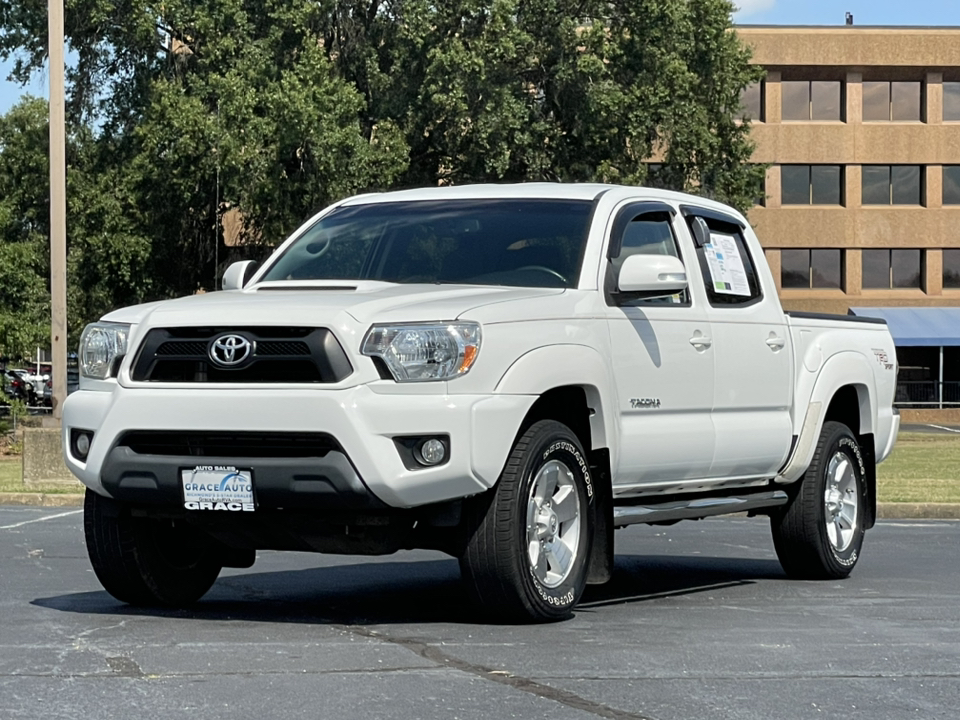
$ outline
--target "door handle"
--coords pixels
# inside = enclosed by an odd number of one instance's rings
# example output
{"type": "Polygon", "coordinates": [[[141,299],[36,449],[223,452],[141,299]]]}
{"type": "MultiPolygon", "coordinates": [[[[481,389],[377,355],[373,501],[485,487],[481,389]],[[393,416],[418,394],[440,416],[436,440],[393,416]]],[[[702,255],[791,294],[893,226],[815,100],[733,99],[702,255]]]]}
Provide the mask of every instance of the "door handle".
{"type": "Polygon", "coordinates": [[[771,336],[765,341],[767,346],[772,350],[776,352],[784,348],[785,344],[784,338],[779,337],[775,335],[771,334],[771,336]]]}
{"type": "Polygon", "coordinates": [[[710,337],[701,335],[696,335],[688,340],[692,346],[699,351],[705,350],[712,346],[712,340],[710,337]]]}

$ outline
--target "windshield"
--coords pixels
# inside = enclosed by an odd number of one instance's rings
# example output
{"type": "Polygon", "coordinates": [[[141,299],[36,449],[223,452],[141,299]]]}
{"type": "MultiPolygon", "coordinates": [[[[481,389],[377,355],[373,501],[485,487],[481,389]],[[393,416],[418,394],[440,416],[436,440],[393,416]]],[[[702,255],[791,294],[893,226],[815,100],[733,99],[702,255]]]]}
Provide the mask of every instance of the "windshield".
{"type": "Polygon", "coordinates": [[[373,280],[400,283],[452,283],[533,287],[572,287],[576,286],[592,205],[589,201],[516,199],[392,202],[339,208],[317,222],[283,252],[260,281],[305,280],[373,280]]]}

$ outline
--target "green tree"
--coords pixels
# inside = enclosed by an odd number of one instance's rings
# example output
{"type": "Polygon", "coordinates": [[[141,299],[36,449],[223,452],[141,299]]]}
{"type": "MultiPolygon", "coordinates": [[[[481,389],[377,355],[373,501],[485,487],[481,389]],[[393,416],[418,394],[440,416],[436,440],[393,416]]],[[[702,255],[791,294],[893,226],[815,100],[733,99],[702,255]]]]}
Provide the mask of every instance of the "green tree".
{"type": "MultiPolygon", "coordinates": [[[[50,346],[48,105],[44,100],[26,98],[0,119],[0,355],[32,356],[36,347],[50,346]]],[[[68,324],[73,342],[86,322],[115,307],[141,302],[151,287],[146,271],[150,242],[135,231],[136,202],[131,200],[130,181],[118,168],[100,172],[97,156],[100,150],[87,129],[70,133],[67,145],[68,324]]]]}
{"type": "Polygon", "coordinates": [[[753,205],[762,188],[763,168],[750,165],[749,125],[737,121],[741,91],[763,73],[749,63],[749,53],[731,30],[732,4],[726,0],[461,0],[439,4],[423,0],[395,0],[391,2],[343,2],[324,31],[325,46],[342,74],[364,93],[371,122],[392,121],[403,128],[411,153],[403,184],[548,180],[641,183],[648,181],[673,189],[704,193],[746,209],[753,205]],[[650,159],[660,167],[655,178],[648,177],[650,159]]]}
{"type": "MultiPolygon", "coordinates": [[[[406,165],[407,149],[401,133],[392,120],[363,124],[364,102],[356,88],[339,75],[323,42],[322,24],[334,11],[334,4],[307,0],[173,0],[159,6],[140,0],[118,3],[107,0],[67,0],[68,40],[78,59],[69,76],[69,105],[71,122],[96,126],[97,149],[90,169],[119,183],[123,197],[113,199],[125,207],[122,235],[148,239],[150,297],[163,297],[211,287],[218,270],[214,258],[225,259],[219,219],[231,207],[241,210],[246,241],[276,244],[306,217],[336,199],[364,190],[390,187],[406,165]]],[[[43,44],[32,40],[46,36],[43,8],[13,0],[0,0],[0,51],[18,56],[14,75],[22,79],[43,65],[43,44]]]]}
{"type": "MultiPolygon", "coordinates": [[[[546,180],[645,183],[707,194],[747,210],[760,194],[764,169],[750,164],[749,126],[737,121],[740,91],[761,74],[732,30],[730,0],[302,0],[169,0],[159,5],[141,0],[67,0],[67,33],[77,62],[68,74],[70,131],[79,147],[70,187],[72,211],[82,216],[73,224],[71,273],[79,282],[72,304],[85,319],[110,302],[171,296],[210,286],[226,261],[219,221],[227,210],[240,210],[246,242],[273,245],[317,209],[351,193],[402,186],[448,183],[546,180]]],[[[23,80],[44,64],[47,17],[43,3],[0,0],[0,53],[19,59],[13,75],[23,80]]]]}
{"type": "Polygon", "coordinates": [[[49,208],[46,190],[48,186],[46,102],[28,97],[0,119],[0,356],[27,357],[32,355],[37,345],[49,346],[49,296],[46,278],[49,273],[49,254],[46,250],[49,208]]]}

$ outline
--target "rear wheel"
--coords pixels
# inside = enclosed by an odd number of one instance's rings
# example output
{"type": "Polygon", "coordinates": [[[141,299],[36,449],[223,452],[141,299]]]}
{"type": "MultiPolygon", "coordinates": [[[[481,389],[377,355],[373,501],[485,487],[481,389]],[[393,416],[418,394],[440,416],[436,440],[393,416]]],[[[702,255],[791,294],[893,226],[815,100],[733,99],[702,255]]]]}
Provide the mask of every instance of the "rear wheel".
{"type": "Polygon", "coordinates": [[[785,510],[771,519],[775,547],[782,566],[791,577],[803,579],[836,579],[848,576],[859,559],[864,535],[865,497],[865,470],[863,457],[857,439],[846,425],[831,421],[824,423],[812,463],[800,481],[798,490],[785,510]]]}
{"type": "Polygon", "coordinates": [[[585,584],[594,509],[592,481],[585,455],[576,436],[567,427],[556,421],[539,421],[529,428],[516,443],[495,489],[474,509],[481,514],[460,562],[462,573],[473,596],[487,611],[507,620],[546,621],[567,618],[582,594],[585,584]]]}
{"type": "Polygon", "coordinates": [[[203,533],[185,523],[132,516],[127,508],[113,500],[99,495],[88,489],[85,496],[84,513],[84,528],[88,552],[94,571],[104,588],[117,599],[133,605],[155,605],[181,607],[196,602],[209,590],[219,575],[222,566],[210,552],[203,533]]]}

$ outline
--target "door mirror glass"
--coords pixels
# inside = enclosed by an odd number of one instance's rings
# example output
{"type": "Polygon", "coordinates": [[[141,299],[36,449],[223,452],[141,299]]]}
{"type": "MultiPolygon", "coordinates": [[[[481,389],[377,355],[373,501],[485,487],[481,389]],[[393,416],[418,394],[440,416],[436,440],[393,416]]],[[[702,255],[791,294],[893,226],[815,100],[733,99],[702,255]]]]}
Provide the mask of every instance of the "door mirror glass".
{"type": "Polygon", "coordinates": [[[682,262],[678,258],[670,256],[637,254],[625,258],[618,276],[617,286],[620,293],[642,294],[649,298],[669,296],[681,292],[687,288],[687,276],[682,262]]]}

